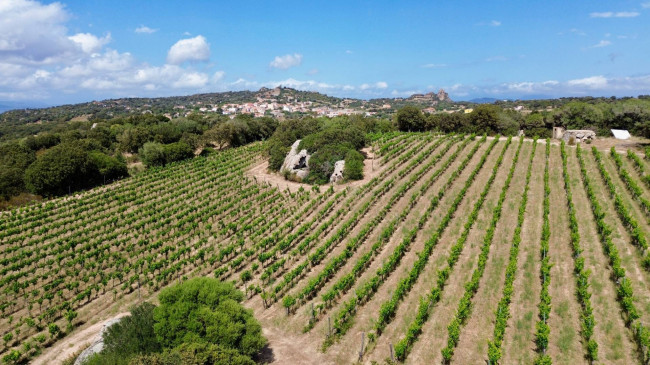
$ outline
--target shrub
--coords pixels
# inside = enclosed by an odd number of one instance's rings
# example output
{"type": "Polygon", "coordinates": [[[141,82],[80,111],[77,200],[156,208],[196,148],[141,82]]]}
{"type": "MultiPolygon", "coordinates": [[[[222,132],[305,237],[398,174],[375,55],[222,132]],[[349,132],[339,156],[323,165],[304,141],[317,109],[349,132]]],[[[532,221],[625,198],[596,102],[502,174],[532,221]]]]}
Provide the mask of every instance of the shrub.
{"type": "Polygon", "coordinates": [[[164,164],[166,159],[165,156],[165,147],[161,143],[155,142],[146,142],[141,149],[140,147],[139,154],[141,159],[145,165],[150,166],[159,166],[164,164]]]}
{"type": "Polygon", "coordinates": [[[345,180],[359,180],[363,178],[364,159],[362,155],[358,151],[351,150],[346,153],[345,160],[345,167],[343,173],[345,180]]]}
{"type": "Polygon", "coordinates": [[[169,163],[183,160],[194,157],[193,149],[185,142],[176,142],[164,146],[164,151],[165,163],[169,163]]]}
{"type": "Polygon", "coordinates": [[[255,363],[250,357],[240,354],[238,351],[214,344],[201,344],[193,343],[191,344],[183,344],[178,347],[171,350],[167,350],[161,354],[143,355],[134,358],[128,363],[131,365],[165,365],[188,364],[203,364],[226,365],[254,365],[255,363]]]}
{"type": "Polygon", "coordinates": [[[117,323],[108,328],[104,336],[104,348],[103,353],[113,353],[127,357],[134,354],[145,354],[160,351],[161,347],[156,338],[153,329],[154,324],[153,313],[155,306],[149,302],[145,302],[131,309],[131,315],[123,318],[117,323]]]}
{"type": "Polygon", "coordinates": [[[421,110],[416,107],[412,106],[405,106],[397,111],[395,119],[399,130],[402,131],[421,131],[425,130],[427,123],[426,119],[424,115],[421,110]]]}
{"type": "Polygon", "coordinates": [[[227,348],[236,350],[246,356],[255,356],[266,344],[266,340],[261,334],[261,327],[250,311],[244,308],[240,303],[245,296],[231,284],[208,278],[195,278],[182,283],[165,289],[159,294],[160,306],[154,310],[154,318],[156,322],[154,328],[157,338],[163,347],[171,348],[179,346],[184,343],[195,343],[214,344],[227,348]]]}

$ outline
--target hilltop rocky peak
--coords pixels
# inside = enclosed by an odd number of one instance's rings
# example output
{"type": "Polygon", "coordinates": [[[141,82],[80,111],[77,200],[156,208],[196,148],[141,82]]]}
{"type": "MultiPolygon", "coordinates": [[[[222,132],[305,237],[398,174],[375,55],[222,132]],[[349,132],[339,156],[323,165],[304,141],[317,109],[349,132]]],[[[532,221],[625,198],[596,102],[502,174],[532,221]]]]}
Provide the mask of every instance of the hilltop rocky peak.
{"type": "Polygon", "coordinates": [[[441,88],[438,92],[437,95],[438,100],[441,101],[451,101],[447,92],[445,92],[445,90],[441,88]]]}
{"type": "Polygon", "coordinates": [[[443,101],[451,102],[452,101],[444,90],[445,89],[440,89],[437,93],[433,92],[429,92],[425,94],[414,94],[410,96],[407,100],[418,102],[436,104],[443,101]]]}

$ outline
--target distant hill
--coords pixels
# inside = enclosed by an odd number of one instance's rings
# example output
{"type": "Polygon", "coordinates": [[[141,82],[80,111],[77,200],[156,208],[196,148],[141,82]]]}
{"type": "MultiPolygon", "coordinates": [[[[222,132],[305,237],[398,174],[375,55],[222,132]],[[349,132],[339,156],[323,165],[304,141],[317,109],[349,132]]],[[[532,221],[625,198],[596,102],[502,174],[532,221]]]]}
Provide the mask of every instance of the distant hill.
{"type": "Polygon", "coordinates": [[[468,101],[472,103],[483,104],[490,104],[495,102],[501,99],[499,99],[487,97],[484,97],[480,98],[475,98],[468,101]]]}
{"type": "MultiPolygon", "coordinates": [[[[17,125],[33,123],[66,122],[78,117],[84,118],[84,120],[105,119],[128,115],[145,113],[166,114],[172,117],[185,115],[192,112],[206,112],[215,111],[227,104],[272,103],[283,105],[309,104],[311,109],[320,107],[386,116],[405,105],[413,105],[423,108],[441,108],[455,105],[446,92],[442,89],[436,93],[415,94],[407,98],[383,98],[366,100],[351,98],[339,98],[311,91],[304,91],[283,87],[277,87],[273,89],[263,88],[257,91],[243,91],[199,94],[184,96],[149,98],[123,98],[41,108],[33,103],[13,104],[0,102],[0,123],[7,125],[17,125]]],[[[287,108],[291,110],[301,108],[287,108]]]]}
{"type": "Polygon", "coordinates": [[[0,114],[7,111],[16,109],[37,108],[44,108],[48,106],[46,104],[38,102],[25,102],[5,101],[0,101],[0,114]]]}

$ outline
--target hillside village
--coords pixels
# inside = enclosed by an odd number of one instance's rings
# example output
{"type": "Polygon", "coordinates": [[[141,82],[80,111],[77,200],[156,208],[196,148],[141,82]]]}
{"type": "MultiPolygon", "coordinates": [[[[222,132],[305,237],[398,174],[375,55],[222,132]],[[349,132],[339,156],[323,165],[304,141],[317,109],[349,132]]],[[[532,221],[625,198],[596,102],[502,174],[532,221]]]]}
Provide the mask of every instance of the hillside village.
{"type": "Polygon", "coordinates": [[[398,109],[406,105],[416,105],[428,113],[443,112],[452,112],[466,108],[469,103],[457,103],[451,100],[446,92],[441,89],[436,93],[415,94],[407,98],[386,98],[365,100],[359,99],[333,97],[316,92],[304,91],[280,86],[272,89],[262,87],[259,91],[244,91],[200,94],[184,96],[152,98],[128,98],[112,99],[37,109],[16,109],[0,114],[0,121],[15,124],[92,120],[97,119],[109,119],[114,117],[135,114],[162,114],[170,118],[186,117],[193,113],[208,114],[214,113],[228,115],[232,118],[239,114],[250,114],[258,117],[268,116],[280,119],[307,115],[332,117],[357,114],[361,115],[385,117],[391,115],[398,109]]]}
{"type": "MultiPolygon", "coordinates": [[[[277,87],[273,89],[262,88],[255,94],[255,101],[249,102],[214,103],[210,104],[198,101],[187,104],[173,105],[174,112],[164,114],[170,118],[186,116],[193,112],[208,113],[216,113],[228,115],[232,118],[239,114],[250,114],[256,117],[269,116],[281,119],[296,114],[333,117],[357,114],[367,116],[373,116],[379,114],[391,114],[394,110],[394,104],[402,102],[417,104],[425,107],[424,112],[433,113],[437,111],[436,106],[441,102],[453,103],[446,92],[442,88],[436,93],[431,92],[426,94],[414,94],[408,98],[400,98],[383,100],[369,100],[329,98],[335,100],[320,100],[306,96],[300,92],[290,88],[277,87]]],[[[455,111],[459,108],[450,106],[451,110],[455,111]]]]}

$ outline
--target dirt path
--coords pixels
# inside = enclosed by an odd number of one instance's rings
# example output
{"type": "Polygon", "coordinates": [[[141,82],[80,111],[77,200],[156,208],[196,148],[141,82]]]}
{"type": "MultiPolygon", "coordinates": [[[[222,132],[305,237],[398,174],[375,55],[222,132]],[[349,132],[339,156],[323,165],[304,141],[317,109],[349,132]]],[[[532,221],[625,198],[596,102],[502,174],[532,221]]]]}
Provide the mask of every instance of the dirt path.
{"type": "MultiPolygon", "coordinates": [[[[321,297],[318,295],[325,292],[329,289],[343,276],[351,272],[358,258],[365,254],[371,246],[377,242],[382,231],[396,215],[400,213],[409,202],[411,194],[419,189],[423,184],[454,150],[456,146],[454,146],[435,164],[430,168],[424,174],[405,195],[393,203],[389,212],[384,219],[373,227],[368,237],[359,249],[347,261],[319,292],[313,299],[305,303],[304,310],[298,310],[295,319],[304,323],[308,323],[310,306],[322,303],[321,297]]],[[[420,196],[418,203],[410,212],[405,221],[400,223],[396,229],[396,233],[401,231],[403,226],[417,219],[416,215],[425,209],[429,199],[427,196],[420,196]]],[[[386,194],[384,201],[374,207],[368,215],[369,218],[376,216],[379,210],[385,206],[385,202],[395,193],[396,188],[411,178],[412,174],[406,174],[404,178],[395,184],[395,189],[386,194]]],[[[334,257],[338,254],[343,251],[345,245],[340,245],[341,247],[333,250],[327,259],[313,269],[314,274],[319,273],[324,266],[334,257]]],[[[366,272],[374,273],[378,262],[383,263],[383,255],[380,254],[380,260],[375,259],[366,272]]],[[[421,168],[431,160],[427,159],[419,166],[413,169],[412,173],[421,168]]],[[[386,253],[386,247],[392,246],[389,241],[381,252],[382,254],[386,253]]],[[[439,147],[431,156],[436,155],[443,147],[439,147]]],[[[359,225],[355,230],[360,231],[363,225],[359,225]]],[[[434,185],[441,184],[439,178],[434,185]]],[[[304,284],[296,286],[302,290],[304,284]]],[[[308,282],[311,277],[308,277],[303,281],[308,282]]],[[[394,235],[391,242],[396,240],[394,235]]],[[[431,186],[428,190],[432,190],[431,186]]]]}
{"type": "MultiPolygon", "coordinates": [[[[510,315],[504,335],[503,354],[502,363],[506,364],[519,363],[533,363],[535,352],[533,340],[535,323],[537,319],[537,307],[540,297],[541,285],[539,279],[540,264],[539,253],[541,234],[541,227],[543,218],[542,205],[544,190],[544,185],[543,181],[545,157],[545,144],[537,147],[533,162],[534,166],[531,173],[530,189],[528,193],[528,202],[521,234],[522,239],[517,264],[517,270],[515,279],[513,283],[513,293],[510,308],[510,315]]],[[[494,320],[490,326],[494,330],[494,320]]],[[[511,222],[515,222],[517,218],[513,217],[511,222]]]]}
{"type": "Polygon", "coordinates": [[[58,365],[73,355],[79,352],[89,345],[98,340],[99,334],[104,324],[113,319],[118,319],[130,315],[130,312],[123,312],[113,317],[103,320],[77,331],[72,334],[65,337],[43,352],[43,354],[36,358],[30,363],[33,365],[58,365]]]}
{"type": "MultiPolygon", "coordinates": [[[[650,296],[647,289],[650,285],[650,276],[643,266],[640,250],[633,244],[631,238],[616,211],[613,201],[609,195],[609,191],[600,175],[594,156],[591,152],[583,151],[583,156],[587,166],[587,171],[592,178],[594,189],[602,206],[606,212],[605,221],[613,229],[612,240],[618,249],[621,260],[621,265],[626,269],[626,278],[630,280],[635,296],[635,303],[639,312],[641,321],[645,324],[650,323],[650,296]]],[[[627,191],[622,185],[618,185],[617,191],[630,211],[631,215],[637,220],[646,237],[648,237],[648,232],[645,228],[646,224],[641,217],[635,214],[635,203],[630,202],[630,198],[627,191]]],[[[623,184],[616,173],[609,171],[612,181],[616,184],[623,184]]],[[[607,171],[607,159],[610,157],[602,155],[603,161],[607,171]]]]}
{"type": "Polygon", "coordinates": [[[551,230],[549,244],[551,268],[551,282],[549,293],[552,299],[552,310],[548,322],[551,329],[549,341],[548,353],[556,363],[586,364],[581,338],[579,315],[581,309],[576,296],[576,287],[570,239],[570,234],[566,191],[564,187],[561,168],[551,168],[551,166],[558,167],[562,165],[559,149],[554,147],[551,150],[549,165],[550,203],[551,210],[549,216],[551,230]]]}
{"type": "MultiPolygon", "coordinates": [[[[472,307],[470,315],[461,332],[454,358],[454,362],[461,364],[470,363],[479,359],[485,359],[487,354],[488,340],[492,340],[495,320],[495,311],[502,294],[505,272],[508,263],[514,230],[517,221],[519,205],[525,184],[526,174],[532,150],[532,143],[523,143],[512,180],[507,192],[502,208],[501,216],[497,224],[487,261],[484,274],[479,283],[479,288],[472,301],[472,307]]],[[[534,246],[538,236],[525,229],[521,232],[523,237],[530,237],[521,241],[518,263],[521,263],[522,250],[527,246],[534,246]]],[[[533,180],[531,190],[535,190],[535,183],[542,179],[533,180]]],[[[536,159],[540,157],[540,148],[538,148],[535,155],[536,159]]],[[[510,164],[505,163],[504,167],[506,171],[510,169],[510,164]]],[[[523,223],[529,223],[531,219],[530,215],[523,223]]],[[[529,213],[533,212],[529,205],[529,213]]],[[[516,149],[514,142],[512,148],[516,149]]]]}
{"type": "MultiPolygon", "coordinates": [[[[315,186],[321,191],[328,188],[329,184],[320,186],[286,180],[282,175],[269,171],[269,163],[268,159],[263,159],[246,172],[246,175],[254,178],[258,182],[266,182],[283,190],[287,188],[292,192],[296,192],[302,187],[305,189],[311,189],[315,186]]],[[[360,150],[367,156],[364,161],[363,179],[357,180],[342,184],[333,184],[335,191],[339,191],[349,187],[356,187],[361,186],[380,174],[387,165],[381,165],[379,155],[375,160],[375,156],[369,147],[360,150]]]]}
{"type": "MultiPolygon", "coordinates": [[[[568,165],[570,176],[573,199],[577,211],[585,213],[577,215],[579,231],[585,259],[585,268],[591,271],[590,281],[592,292],[592,300],[594,319],[596,323],[594,330],[594,339],[599,345],[599,359],[604,362],[614,364],[630,364],[635,362],[634,350],[636,346],[630,338],[629,333],[620,314],[620,307],[616,300],[616,289],[609,277],[611,272],[597,233],[596,226],[589,201],[581,178],[578,162],[574,150],[568,149],[568,165]]],[[[591,174],[592,178],[601,178],[597,175],[591,174]]]]}
{"type": "MultiPolygon", "coordinates": [[[[480,245],[491,218],[497,200],[508,172],[509,164],[505,161],[511,161],[517,146],[511,145],[504,158],[504,164],[500,167],[495,180],[478,215],[476,222],[470,232],[461,254],[442,293],[441,299],[432,309],[431,318],[423,325],[421,338],[414,344],[411,354],[407,359],[407,363],[438,363],[442,360],[440,351],[446,343],[447,337],[447,325],[455,312],[459,301],[464,292],[464,284],[471,275],[480,250],[480,245]]],[[[445,259],[436,267],[428,265],[423,274],[429,283],[421,287],[417,283],[405,301],[411,302],[414,295],[420,296],[430,292],[437,280],[437,271],[447,266],[446,261],[450,247],[454,245],[462,232],[468,216],[492,172],[490,166],[494,166],[494,162],[505,146],[502,142],[493,151],[486,165],[477,178],[472,187],[473,193],[468,193],[450,225],[443,234],[439,244],[442,251],[434,252],[434,257],[440,256],[445,259]]],[[[398,335],[393,338],[395,341],[404,336],[406,325],[402,325],[397,331],[398,335]]],[[[464,181],[459,180],[456,184],[462,186],[464,181]]],[[[415,313],[411,312],[409,316],[413,320],[415,313]]]]}

